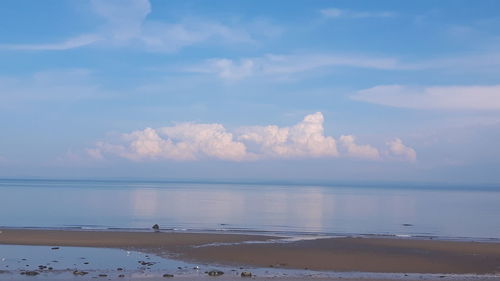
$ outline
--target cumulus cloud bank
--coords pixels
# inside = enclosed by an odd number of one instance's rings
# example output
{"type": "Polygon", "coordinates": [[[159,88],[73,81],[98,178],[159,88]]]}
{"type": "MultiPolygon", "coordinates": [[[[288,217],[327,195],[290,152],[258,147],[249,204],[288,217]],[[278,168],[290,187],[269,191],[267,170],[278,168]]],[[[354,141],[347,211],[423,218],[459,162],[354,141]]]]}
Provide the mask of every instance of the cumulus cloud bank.
{"type": "Polygon", "coordinates": [[[245,132],[239,136],[238,139],[247,143],[256,145],[258,155],[277,157],[331,157],[338,156],[338,153],[335,139],[333,137],[325,136],[323,126],[324,118],[321,112],[305,116],[304,120],[294,126],[281,128],[277,126],[273,125],[263,127],[259,126],[245,128],[241,131],[245,132]]]}
{"type": "MultiPolygon", "coordinates": [[[[87,150],[89,155],[97,159],[104,159],[106,155],[113,155],[136,161],[155,160],[167,159],[171,160],[190,161],[206,159],[217,159],[229,161],[244,161],[275,158],[312,158],[335,157],[351,157],[375,160],[382,160],[381,153],[374,146],[357,144],[353,135],[340,136],[339,143],[342,152],[339,152],[335,138],[324,134],[324,115],[320,112],[305,116],[301,122],[289,127],[280,127],[275,125],[244,127],[238,129],[230,133],[222,124],[208,124],[186,123],[154,129],[148,128],[130,133],[121,135],[119,139],[113,142],[98,142],[96,146],[87,150]]],[[[404,145],[400,139],[387,141],[388,149],[384,154],[391,158],[412,161],[416,161],[416,154],[414,150],[404,145]]]]}
{"type": "Polygon", "coordinates": [[[359,158],[378,159],[380,158],[380,154],[378,150],[370,145],[359,145],[355,143],[355,137],[351,135],[342,135],[339,140],[340,140],[341,145],[345,147],[347,155],[353,157],[359,158]]]}
{"type": "Polygon", "coordinates": [[[395,139],[387,142],[387,145],[389,149],[389,155],[396,157],[401,157],[412,162],[416,161],[416,154],[415,150],[403,144],[402,140],[398,138],[395,139]]]}

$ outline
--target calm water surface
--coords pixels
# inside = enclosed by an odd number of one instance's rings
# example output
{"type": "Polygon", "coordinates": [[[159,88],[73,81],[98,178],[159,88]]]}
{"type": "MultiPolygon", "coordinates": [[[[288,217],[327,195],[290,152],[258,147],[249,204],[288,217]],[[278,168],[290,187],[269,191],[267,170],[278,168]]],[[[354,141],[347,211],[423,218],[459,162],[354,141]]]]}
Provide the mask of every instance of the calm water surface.
{"type": "Polygon", "coordinates": [[[500,192],[493,190],[474,190],[447,188],[368,187],[299,186],[222,184],[105,181],[0,180],[0,226],[17,227],[47,227],[128,228],[146,229],[157,222],[163,228],[182,230],[262,231],[294,233],[362,234],[418,235],[451,237],[500,238],[500,192]]]}

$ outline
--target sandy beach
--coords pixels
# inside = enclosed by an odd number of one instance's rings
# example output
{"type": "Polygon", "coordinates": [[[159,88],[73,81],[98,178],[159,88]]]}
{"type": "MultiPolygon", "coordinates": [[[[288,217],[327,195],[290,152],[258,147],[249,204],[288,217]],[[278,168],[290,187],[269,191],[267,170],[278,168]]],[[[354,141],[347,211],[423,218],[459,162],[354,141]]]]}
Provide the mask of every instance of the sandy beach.
{"type": "Polygon", "coordinates": [[[70,246],[112,248],[134,250],[187,261],[226,265],[238,267],[243,265],[263,268],[306,269],[310,270],[350,272],[448,274],[500,275],[500,243],[467,242],[386,238],[330,238],[289,242],[272,242],[280,237],[253,235],[199,233],[92,231],[42,230],[32,230],[0,229],[0,244],[23,245],[70,246]]]}

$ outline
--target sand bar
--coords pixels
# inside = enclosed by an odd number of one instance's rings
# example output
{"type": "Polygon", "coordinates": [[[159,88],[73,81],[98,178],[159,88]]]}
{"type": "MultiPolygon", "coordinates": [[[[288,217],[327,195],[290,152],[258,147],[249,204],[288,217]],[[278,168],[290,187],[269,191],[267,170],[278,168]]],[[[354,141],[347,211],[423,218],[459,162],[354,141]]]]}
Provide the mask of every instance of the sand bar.
{"type": "Polygon", "coordinates": [[[465,274],[500,274],[500,243],[443,241],[427,240],[372,238],[331,238],[299,241],[287,243],[256,243],[216,246],[192,247],[215,243],[237,243],[247,241],[264,241],[278,238],[269,236],[232,234],[152,232],[134,232],[35,230],[0,229],[0,244],[98,247],[131,249],[163,255],[173,255],[185,260],[230,265],[247,265],[259,267],[272,267],[319,270],[377,272],[465,274]]]}

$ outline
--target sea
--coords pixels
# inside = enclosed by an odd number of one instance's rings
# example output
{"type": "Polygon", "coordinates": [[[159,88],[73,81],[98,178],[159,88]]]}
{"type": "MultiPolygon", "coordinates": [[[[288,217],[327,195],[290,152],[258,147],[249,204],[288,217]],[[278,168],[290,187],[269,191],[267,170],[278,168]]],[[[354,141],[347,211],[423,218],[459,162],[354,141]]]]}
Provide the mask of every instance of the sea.
{"type": "Polygon", "coordinates": [[[162,230],[173,231],[277,234],[295,236],[329,236],[334,237],[355,236],[435,237],[443,239],[488,240],[500,241],[500,186],[472,186],[399,184],[316,184],[255,182],[251,183],[188,181],[104,180],[0,179],[0,228],[35,228],[60,229],[150,231],[153,224],[158,224],[162,230]]]}

